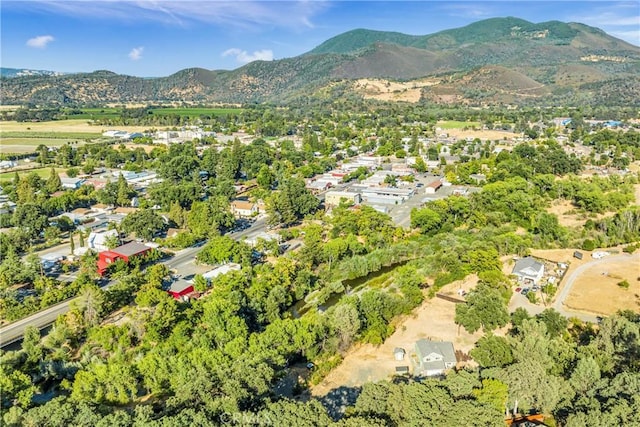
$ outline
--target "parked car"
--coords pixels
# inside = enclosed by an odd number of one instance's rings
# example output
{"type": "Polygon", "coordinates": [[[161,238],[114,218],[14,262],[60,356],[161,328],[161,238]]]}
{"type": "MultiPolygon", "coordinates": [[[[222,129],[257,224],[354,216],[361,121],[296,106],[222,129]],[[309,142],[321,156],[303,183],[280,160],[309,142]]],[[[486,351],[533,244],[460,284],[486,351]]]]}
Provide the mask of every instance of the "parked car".
{"type": "Polygon", "coordinates": [[[519,287],[515,289],[516,294],[517,293],[520,293],[522,289],[523,288],[519,287]]]}
{"type": "Polygon", "coordinates": [[[523,290],[522,288],[521,294],[526,296],[529,293],[530,289],[528,288],[524,288],[523,290]]]}

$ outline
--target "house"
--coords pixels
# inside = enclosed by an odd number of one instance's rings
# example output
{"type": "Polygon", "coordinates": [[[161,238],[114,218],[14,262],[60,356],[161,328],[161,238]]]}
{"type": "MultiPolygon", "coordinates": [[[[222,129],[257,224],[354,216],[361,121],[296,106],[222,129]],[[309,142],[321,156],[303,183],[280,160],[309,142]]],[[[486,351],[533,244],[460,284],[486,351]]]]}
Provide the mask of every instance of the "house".
{"type": "Polygon", "coordinates": [[[328,191],[325,196],[325,206],[338,206],[343,199],[356,205],[361,202],[361,196],[359,193],[347,191],[328,191]]]}
{"type": "Polygon", "coordinates": [[[0,162],[0,169],[7,169],[12,168],[18,166],[18,164],[16,161],[12,160],[3,160],[1,161],[0,162]]]}
{"type": "Polygon", "coordinates": [[[451,342],[425,340],[427,339],[420,339],[415,344],[416,365],[414,371],[416,375],[427,376],[433,376],[444,375],[445,371],[455,367],[457,362],[453,345],[451,342]]]}
{"type": "Polygon", "coordinates": [[[251,217],[258,214],[259,209],[257,204],[246,200],[242,200],[236,199],[231,202],[230,206],[232,214],[237,218],[246,218],[251,217]]]}
{"type": "Polygon", "coordinates": [[[79,188],[84,184],[85,180],[80,178],[73,178],[63,177],[65,178],[61,178],[61,183],[63,188],[68,189],[72,189],[74,190],[79,188]]]}
{"type": "Polygon", "coordinates": [[[538,284],[538,283],[544,274],[544,264],[538,261],[531,257],[527,257],[517,260],[513,269],[512,274],[518,277],[518,281],[528,283],[538,284]]]}
{"type": "Polygon", "coordinates": [[[442,181],[437,180],[426,185],[425,189],[425,193],[428,194],[435,194],[443,185],[442,181]]]}
{"type": "Polygon", "coordinates": [[[120,259],[127,263],[132,259],[143,255],[151,250],[152,248],[143,244],[135,242],[132,242],[122,245],[111,250],[103,251],[98,254],[97,269],[99,275],[103,276],[105,275],[110,264],[120,259]]]}
{"type": "Polygon", "coordinates": [[[232,271],[238,271],[242,268],[240,264],[232,263],[228,263],[209,271],[202,274],[203,278],[210,281],[219,276],[228,273],[232,271]]]}
{"type": "Polygon", "coordinates": [[[193,284],[183,280],[179,280],[172,283],[171,287],[169,288],[168,292],[174,299],[179,300],[188,300],[191,295],[195,293],[194,289],[193,284]]]}
{"type": "Polygon", "coordinates": [[[97,232],[91,231],[87,240],[87,247],[94,250],[99,251],[106,251],[109,249],[106,243],[114,237],[119,238],[117,230],[114,229],[97,232]]]}
{"type": "Polygon", "coordinates": [[[306,184],[306,188],[315,194],[325,191],[326,191],[332,186],[330,182],[323,180],[319,180],[315,181],[312,181],[306,184]]]}

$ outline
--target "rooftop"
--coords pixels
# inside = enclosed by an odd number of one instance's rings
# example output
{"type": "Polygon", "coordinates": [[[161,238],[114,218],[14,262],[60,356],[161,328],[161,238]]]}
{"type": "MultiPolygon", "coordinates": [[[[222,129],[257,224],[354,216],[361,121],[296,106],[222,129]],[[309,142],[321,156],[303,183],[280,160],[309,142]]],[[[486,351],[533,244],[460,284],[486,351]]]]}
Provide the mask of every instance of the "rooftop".
{"type": "Polygon", "coordinates": [[[147,251],[151,249],[149,246],[136,242],[131,242],[113,249],[110,251],[121,255],[128,256],[139,254],[147,251]]]}

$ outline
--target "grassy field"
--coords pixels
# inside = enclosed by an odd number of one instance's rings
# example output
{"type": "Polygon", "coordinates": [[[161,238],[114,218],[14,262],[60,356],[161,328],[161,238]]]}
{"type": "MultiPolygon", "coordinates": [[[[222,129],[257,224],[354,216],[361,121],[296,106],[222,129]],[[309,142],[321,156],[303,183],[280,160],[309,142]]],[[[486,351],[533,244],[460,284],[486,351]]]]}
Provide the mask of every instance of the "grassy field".
{"type": "Polygon", "coordinates": [[[480,127],[480,122],[473,122],[451,121],[440,121],[435,125],[443,129],[461,129],[467,127],[467,128],[480,127]]]}
{"type": "Polygon", "coordinates": [[[51,140],[60,139],[72,140],[93,139],[101,137],[101,133],[77,132],[57,132],[53,131],[47,132],[17,131],[10,131],[8,132],[0,131],[0,141],[4,145],[5,143],[10,144],[6,141],[15,140],[19,140],[27,142],[29,140],[33,140],[37,141],[43,139],[51,140]]]}
{"type": "MultiPolygon", "coordinates": [[[[22,177],[30,174],[35,172],[39,176],[44,179],[47,179],[50,175],[51,167],[47,167],[43,168],[37,168],[26,170],[22,170],[18,172],[19,176],[22,177]]],[[[0,173],[0,181],[12,180],[15,176],[15,172],[7,172],[3,173],[0,173]]],[[[65,170],[61,168],[55,168],[56,173],[60,173],[65,170]]]]}

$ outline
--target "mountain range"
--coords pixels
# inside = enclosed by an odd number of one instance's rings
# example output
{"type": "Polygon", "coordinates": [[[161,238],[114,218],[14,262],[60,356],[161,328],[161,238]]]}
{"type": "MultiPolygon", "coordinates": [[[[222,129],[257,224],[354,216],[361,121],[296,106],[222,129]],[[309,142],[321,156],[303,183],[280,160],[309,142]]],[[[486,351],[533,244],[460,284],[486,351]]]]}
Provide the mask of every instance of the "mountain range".
{"type": "Polygon", "coordinates": [[[582,24],[553,21],[535,24],[518,18],[509,17],[484,20],[462,27],[423,36],[359,29],[337,35],[301,56],[271,61],[255,61],[231,71],[188,68],[167,77],[142,78],[116,74],[108,71],[63,75],[36,75],[2,79],[3,103],[67,104],[72,105],[135,102],[184,101],[233,103],[262,102],[282,103],[308,96],[328,96],[338,88],[340,93],[358,97],[478,105],[507,104],[548,105],[640,105],[640,48],[613,37],[599,29],[582,24]]]}

